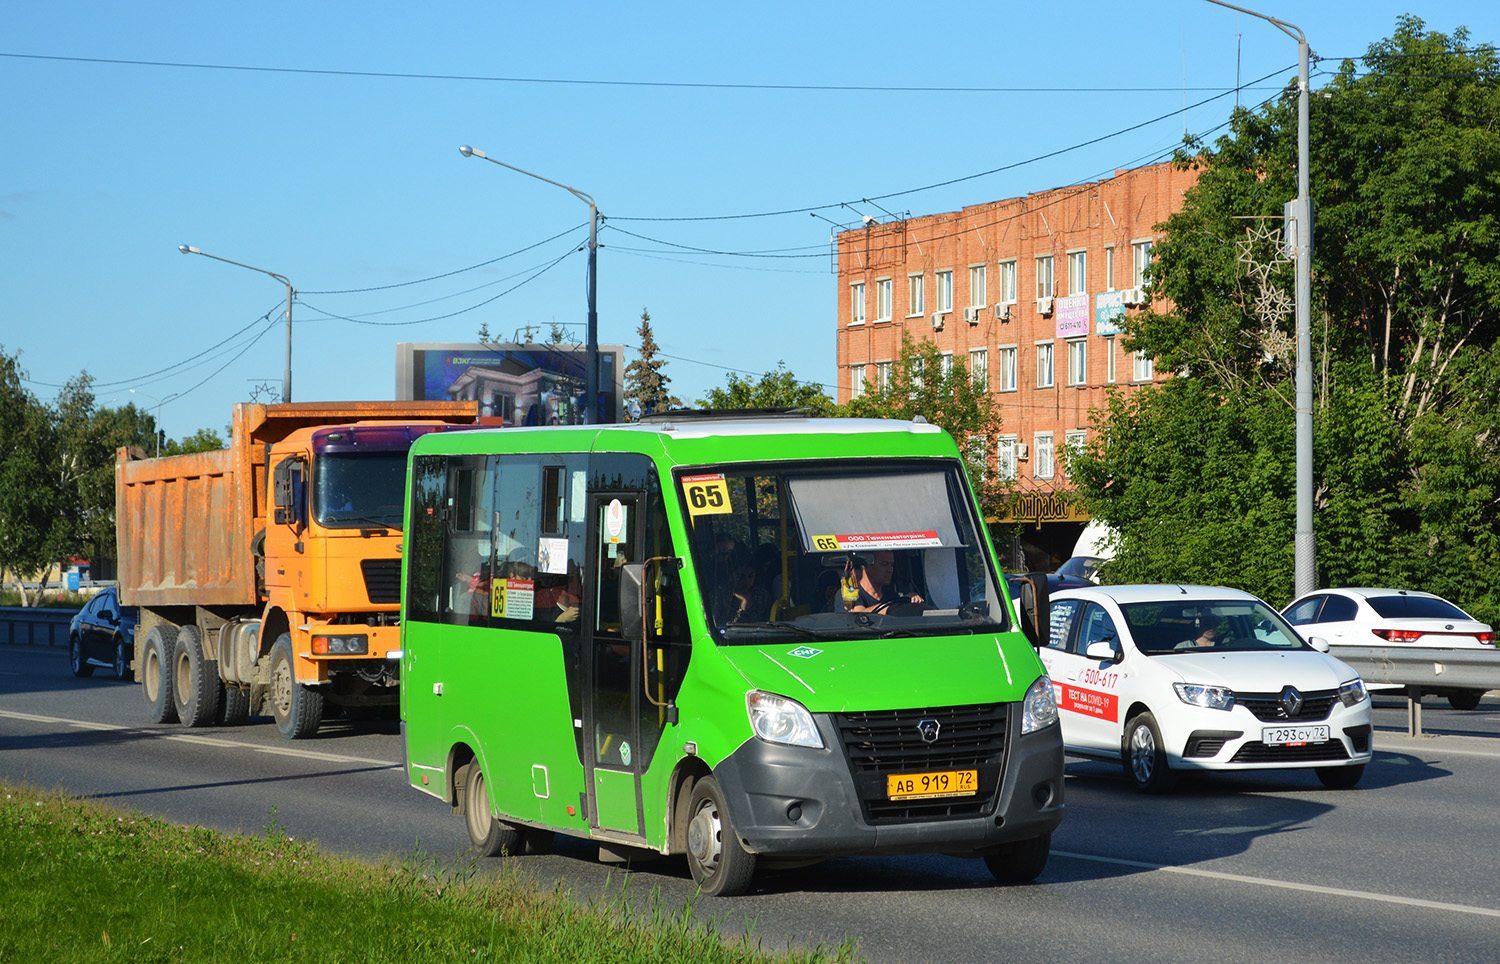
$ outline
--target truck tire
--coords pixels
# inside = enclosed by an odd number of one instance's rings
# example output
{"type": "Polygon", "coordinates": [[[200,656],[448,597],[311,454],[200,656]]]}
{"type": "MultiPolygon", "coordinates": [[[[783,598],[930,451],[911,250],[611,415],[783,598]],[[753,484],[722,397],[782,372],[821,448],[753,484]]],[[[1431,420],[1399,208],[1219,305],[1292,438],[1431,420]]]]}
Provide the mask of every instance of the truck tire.
{"type": "Polygon", "coordinates": [[[494,817],[491,810],[485,778],[480,763],[476,760],[460,768],[456,773],[464,795],[465,822],[474,852],[481,858],[522,853],[522,835],[519,829],[494,817]]]}
{"type": "Polygon", "coordinates": [[[215,720],[216,724],[226,726],[236,726],[241,725],[248,719],[250,699],[248,690],[232,686],[221,685],[220,701],[215,720]]]}
{"type": "Polygon", "coordinates": [[[149,706],[148,716],[152,723],[168,724],[177,722],[178,718],[170,680],[170,667],[174,664],[178,629],[160,623],[149,630],[143,644],[143,664],[140,674],[143,694],[149,706]]]}
{"type": "Polygon", "coordinates": [[[84,678],[92,676],[94,668],[89,663],[80,637],[76,633],[69,636],[69,648],[70,668],[72,673],[75,677],[84,678]]]}
{"type": "Polygon", "coordinates": [[[195,625],[179,627],[171,677],[173,699],[178,719],[185,727],[196,728],[212,724],[216,716],[221,685],[211,663],[205,656],[201,632],[195,625]]]}
{"type": "Polygon", "coordinates": [[[269,700],[277,727],[285,739],[304,739],[315,734],[321,722],[324,705],[324,695],[315,689],[296,683],[292,646],[289,634],[283,633],[276,641],[271,650],[271,678],[269,700]]]}

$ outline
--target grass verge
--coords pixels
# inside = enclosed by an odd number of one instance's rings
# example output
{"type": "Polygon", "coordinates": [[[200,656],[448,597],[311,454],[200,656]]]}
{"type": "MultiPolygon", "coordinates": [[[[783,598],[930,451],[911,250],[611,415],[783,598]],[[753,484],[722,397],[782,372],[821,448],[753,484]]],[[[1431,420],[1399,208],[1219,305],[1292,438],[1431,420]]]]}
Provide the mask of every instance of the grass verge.
{"type": "Polygon", "coordinates": [[[374,863],[324,854],[312,843],[288,838],[273,818],[262,837],[229,835],[0,781],[0,961],[99,962],[403,962],[481,962],[585,964],[592,962],[690,962],[706,964],[850,964],[861,960],[851,941],[807,951],[767,952],[747,929],[743,937],[725,936],[720,918],[697,919],[691,903],[679,913],[664,908],[655,892],[642,908],[619,896],[583,906],[560,888],[548,893],[510,865],[495,876],[480,876],[473,867],[444,871],[431,861],[374,863]]]}

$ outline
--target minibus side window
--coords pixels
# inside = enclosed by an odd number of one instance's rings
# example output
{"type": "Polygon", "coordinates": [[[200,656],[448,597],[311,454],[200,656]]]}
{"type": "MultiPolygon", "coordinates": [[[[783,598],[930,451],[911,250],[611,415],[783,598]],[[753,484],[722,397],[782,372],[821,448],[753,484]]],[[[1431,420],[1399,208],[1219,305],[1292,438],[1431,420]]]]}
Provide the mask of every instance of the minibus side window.
{"type": "Polygon", "coordinates": [[[414,459],[412,469],[412,503],[410,509],[410,525],[403,550],[407,558],[407,589],[405,618],[417,621],[438,622],[442,591],[441,567],[436,564],[443,552],[443,504],[446,496],[447,460],[441,456],[419,456],[414,459]]]}
{"type": "Polygon", "coordinates": [[[441,622],[454,625],[489,625],[491,571],[490,504],[490,460],[479,456],[453,457],[449,463],[448,491],[444,507],[445,522],[444,531],[443,571],[445,591],[441,601],[441,622]]]}

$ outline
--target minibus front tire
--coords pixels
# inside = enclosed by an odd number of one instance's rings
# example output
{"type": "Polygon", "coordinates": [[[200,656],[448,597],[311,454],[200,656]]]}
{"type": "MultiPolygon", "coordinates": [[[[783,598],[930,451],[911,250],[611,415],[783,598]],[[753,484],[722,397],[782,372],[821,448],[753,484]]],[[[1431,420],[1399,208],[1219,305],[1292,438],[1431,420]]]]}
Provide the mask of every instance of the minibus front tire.
{"type": "Polygon", "coordinates": [[[987,855],[983,858],[987,868],[997,881],[1004,884],[1023,884],[1033,882],[1044,870],[1050,854],[1050,833],[1011,844],[998,853],[987,855]]]}
{"type": "Polygon", "coordinates": [[[474,850],[480,858],[521,853],[522,835],[517,828],[495,818],[491,810],[483,771],[478,762],[474,761],[460,768],[456,774],[456,780],[463,789],[465,823],[474,850]]]}
{"type": "Polygon", "coordinates": [[[686,828],[687,858],[692,876],[703,894],[711,896],[733,896],[742,894],[748,889],[755,872],[756,857],[744,849],[734,828],[719,785],[713,777],[704,777],[695,783],[691,794],[686,828]]]}

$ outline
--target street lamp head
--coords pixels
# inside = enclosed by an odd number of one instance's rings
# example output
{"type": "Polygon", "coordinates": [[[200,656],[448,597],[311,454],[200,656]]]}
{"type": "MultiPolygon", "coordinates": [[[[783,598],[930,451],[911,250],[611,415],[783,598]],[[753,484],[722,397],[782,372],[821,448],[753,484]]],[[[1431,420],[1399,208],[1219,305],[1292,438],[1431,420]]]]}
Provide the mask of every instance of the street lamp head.
{"type": "Polygon", "coordinates": [[[468,145],[461,145],[459,148],[460,154],[466,157],[478,155],[483,159],[485,156],[483,152],[474,149],[468,145]]]}
{"type": "Polygon", "coordinates": [[[186,254],[192,253],[201,254],[200,249],[187,245],[179,245],[178,249],[181,253],[186,254]]]}

